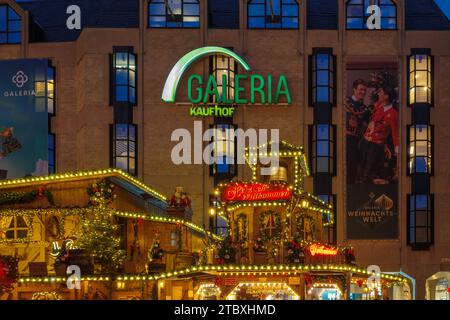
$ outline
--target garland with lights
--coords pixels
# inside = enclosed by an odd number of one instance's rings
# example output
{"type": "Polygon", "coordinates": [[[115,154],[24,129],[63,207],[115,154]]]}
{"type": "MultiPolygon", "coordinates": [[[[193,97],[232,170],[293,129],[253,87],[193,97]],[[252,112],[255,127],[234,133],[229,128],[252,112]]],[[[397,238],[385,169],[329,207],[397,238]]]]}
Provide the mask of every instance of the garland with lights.
{"type": "Polygon", "coordinates": [[[280,216],[278,212],[272,210],[268,210],[260,214],[259,218],[260,222],[260,235],[264,243],[270,241],[274,241],[276,242],[281,240],[282,228],[282,224],[280,216]],[[268,234],[268,225],[269,225],[270,229],[268,234]],[[267,218],[267,223],[264,222],[267,218]],[[274,224],[270,226],[269,224],[274,224]]]}
{"type": "Polygon", "coordinates": [[[63,300],[61,296],[61,295],[56,292],[36,292],[38,293],[34,293],[31,299],[32,300],[63,300]]]}
{"type": "Polygon", "coordinates": [[[54,205],[54,199],[52,193],[48,190],[44,190],[41,186],[39,189],[28,192],[6,192],[0,193],[0,205],[28,204],[34,201],[39,197],[45,197],[52,206],[54,205]]]}
{"type": "Polygon", "coordinates": [[[267,247],[265,246],[264,242],[261,237],[257,237],[254,244],[253,248],[255,252],[261,253],[265,253],[267,251],[267,247]]]}
{"type": "Polygon", "coordinates": [[[104,179],[99,182],[93,184],[87,188],[87,192],[89,197],[90,205],[98,205],[102,203],[111,204],[113,200],[117,198],[117,196],[114,192],[115,185],[109,183],[104,179]]]}

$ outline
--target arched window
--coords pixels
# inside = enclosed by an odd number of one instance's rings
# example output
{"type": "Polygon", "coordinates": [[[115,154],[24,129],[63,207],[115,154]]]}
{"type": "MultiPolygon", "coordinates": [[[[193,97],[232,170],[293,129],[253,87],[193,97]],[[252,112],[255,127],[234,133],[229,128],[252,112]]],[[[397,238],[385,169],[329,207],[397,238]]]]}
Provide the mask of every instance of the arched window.
{"type": "Polygon", "coordinates": [[[248,20],[247,24],[249,29],[298,29],[299,25],[299,11],[298,2],[295,0],[249,0],[247,10],[248,20]]]}
{"type": "Polygon", "coordinates": [[[360,29],[358,30],[368,29],[367,22],[368,18],[374,14],[371,12],[367,13],[368,7],[372,5],[376,5],[380,7],[381,13],[381,29],[397,29],[397,9],[395,3],[391,0],[348,0],[346,6],[346,19],[347,29],[360,29]]]}
{"type": "Polygon", "coordinates": [[[21,31],[22,27],[21,18],[14,9],[7,5],[0,5],[0,44],[16,44],[21,43],[21,31]]]}
{"type": "Polygon", "coordinates": [[[149,24],[147,25],[151,28],[199,28],[200,24],[200,5],[199,0],[150,0],[148,6],[149,24]]]}

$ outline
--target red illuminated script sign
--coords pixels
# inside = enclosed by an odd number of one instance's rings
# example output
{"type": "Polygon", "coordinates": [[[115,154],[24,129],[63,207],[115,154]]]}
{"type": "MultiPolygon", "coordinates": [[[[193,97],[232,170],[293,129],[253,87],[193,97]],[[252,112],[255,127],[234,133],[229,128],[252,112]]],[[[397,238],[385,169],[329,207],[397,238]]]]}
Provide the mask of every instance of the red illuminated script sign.
{"type": "Polygon", "coordinates": [[[282,200],[286,200],[290,198],[292,194],[292,190],[287,186],[274,186],[269,184],[261,183],[233,183],[225,188],[223,192],[222,199],[225,201],[261,201],[282,200]]]}
{"type": "Polygon", "coordinates": [[[309,246],[309,251],[311,255],[311,256],[320,255],[335,256],[339,253],[338,252],[337,248],[330,247],[323,245],[315,244],[313,244],[309,246]]]}

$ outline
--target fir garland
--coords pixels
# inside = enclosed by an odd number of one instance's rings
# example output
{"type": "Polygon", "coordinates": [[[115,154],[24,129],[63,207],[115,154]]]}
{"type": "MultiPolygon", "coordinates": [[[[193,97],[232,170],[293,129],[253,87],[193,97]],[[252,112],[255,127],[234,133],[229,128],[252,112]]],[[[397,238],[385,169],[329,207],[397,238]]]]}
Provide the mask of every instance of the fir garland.
{"type": "Polygon", "coordinates": [[[260,231],[261,237],[264,243],[272,240],[273,241],[277,241],[277,242],[281,240],[282,230],[282,225],[279,213],[275,211],[271,210],[264,212],[260,214],[259,218],[260,222],[260,231]],[[264,222],[265,222],[266,217],[270,217],[268,216],[272,215],[274,219],[275,226],[274,227],[271,235],[267,234],[266,229],[267,229],[264,222]]]}
{"type": "Polygon", "coordinates": [[[54,199],[51,192],[47,190],[44,190],[40,189],[27,192],[5,192],[0,194],[0,205],[24,204],[34,202],[38,196],[44,196],[53,207],[54,203],[54,199]]]}
{"type": "Polygon", "coordinates": [[[0,294],[12,292],[13,288],[13,283],[16,282],[19,276],[18,269],[18,258],[11,256],[0,256],[0,294]]]}

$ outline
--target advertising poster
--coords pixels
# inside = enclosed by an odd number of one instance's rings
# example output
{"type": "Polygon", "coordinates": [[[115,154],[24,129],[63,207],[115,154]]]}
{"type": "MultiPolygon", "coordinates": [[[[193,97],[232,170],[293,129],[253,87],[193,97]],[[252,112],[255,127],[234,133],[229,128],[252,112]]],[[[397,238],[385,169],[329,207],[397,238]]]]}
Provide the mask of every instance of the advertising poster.
{"type": "Polygon", "coordinates": [[[381,62],[377,63],[359,63],[347,64],[347,93],[344,104],[346,127],[345,137],[346,141],[346,223],[348,239],[396,239],[398,235],[398,168],[399,136],[398,87],[397,64],[381,62]]]}
{"type": "Polygon", "coordinates": [[[47,78],[48,60],[37,59],[39,60],[12,60],[0,61],[0,180],[44,175],[48,174],[48,121],[46,79],[47,78]]]}

